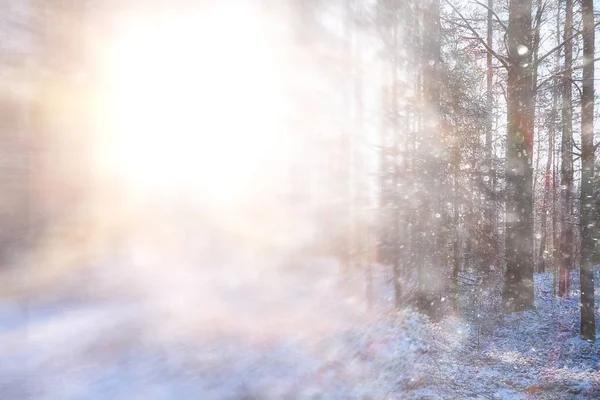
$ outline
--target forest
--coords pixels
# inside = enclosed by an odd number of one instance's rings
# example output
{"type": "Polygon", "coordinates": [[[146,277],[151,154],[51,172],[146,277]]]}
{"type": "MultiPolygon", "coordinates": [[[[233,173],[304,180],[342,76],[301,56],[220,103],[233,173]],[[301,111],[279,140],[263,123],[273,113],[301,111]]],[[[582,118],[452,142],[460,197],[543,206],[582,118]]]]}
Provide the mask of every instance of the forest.
{"type": "Polygon", "coordinates": [[[596,157],[599,108],[595,94],[596,34],[600,5],[587,0],[0,0],[0,279],[0,399],[206,399],[211,400],[352,399],[600,399],[600,345],[596,342],[600,275],[600,162],[596,157]]]}

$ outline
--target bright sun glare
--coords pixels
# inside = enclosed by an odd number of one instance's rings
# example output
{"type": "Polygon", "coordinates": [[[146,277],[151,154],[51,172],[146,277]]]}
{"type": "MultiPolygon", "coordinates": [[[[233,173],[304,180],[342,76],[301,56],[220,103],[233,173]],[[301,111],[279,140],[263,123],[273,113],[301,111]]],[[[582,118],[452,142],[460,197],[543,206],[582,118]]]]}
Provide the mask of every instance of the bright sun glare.
{"type": "Polygon", "coordinates": [[[273,50],[261,27],[261,21],[256,11],[238,4],[234,6],[220,5],[201,12],[128,22],[126,31],[109,47],[107,80],[104,93],[104,108],[108,114],[106,132],[102,137],[102,163],[131,185],[160,190],[175,187],[194,191],[204,196],[221,199],[238,196],[249,190],[256,179],[267,171],[283,139],[278,130],[278,117],[283,100],[279,72],[273,50]]]}

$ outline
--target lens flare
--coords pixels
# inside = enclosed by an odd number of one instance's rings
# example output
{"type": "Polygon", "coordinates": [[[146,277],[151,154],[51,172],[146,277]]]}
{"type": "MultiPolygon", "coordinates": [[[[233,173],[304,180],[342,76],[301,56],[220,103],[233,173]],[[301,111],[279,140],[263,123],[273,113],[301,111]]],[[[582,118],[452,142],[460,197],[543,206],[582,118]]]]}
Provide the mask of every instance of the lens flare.
{"type": "Polygon", "coordinates": [[[102,100],[106,124],[99,149],[102,168],[139,188],[160,190],[184,188],[204,196],[221,200],[241,196],[249,192],[257,179],[262,178],[274,169],[284,138],[278,132],[278,121],[284,101],[281,95],[280,72],[271,46],[261,27],[260,16],[251,9],[221,5],[201,13],[144,20],[129,24],[123,35],[111,45],[107,61],[107,77],[102,100]]]}

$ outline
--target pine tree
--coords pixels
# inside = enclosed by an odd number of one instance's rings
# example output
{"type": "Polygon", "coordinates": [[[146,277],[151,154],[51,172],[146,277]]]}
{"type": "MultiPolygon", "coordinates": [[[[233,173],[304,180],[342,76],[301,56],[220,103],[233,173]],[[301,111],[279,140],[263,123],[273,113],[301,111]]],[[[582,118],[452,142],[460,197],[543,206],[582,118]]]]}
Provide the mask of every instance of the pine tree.
{"type": "Polygon", "coordinates": [[[581,150],[582,173],[581,178],[581,211],[580,220],[581,242],[580,267],[581,319],[580,334],[581,338],[590,341],[595,341],[594,281],[592,257],[594,247],[593,232],[595,221],[593,196],[594,192],[594,145],[593,141],[594,103],[594,45],[595,34],[593,0],[582,0],[583,28],[583,76],[581,102],[582,107],[581,124],[581,133],[582,137],[581,150]]]}
{"type": "Polygon", "coordinates": [[[506,269],[503,296],[503,307],[508,312],[524,310],[533,307],[533,199],[532,184],[533,122],[532,49],[532,0],[511,1],[509,7],[508,46],[507,121],[507,155],[506,178],[507,189],[506,212],[506,269]]]}
{"type": "Polygon", "coordinates": [[[564,71],[562,75],[562,108],[561,167],[560,173],[561,185],[561,203],[560,222],[561,230],[559,248],[560,246],[559,281],[558,294],[561,298],[569,293],[569,273],[573,258],[573,228],[571,223],[573,182],[573,135],[572,74],[572,61],[573,45],[571,37],[573,30],[573,0],[565,0],[564,57],[564,71]]]}

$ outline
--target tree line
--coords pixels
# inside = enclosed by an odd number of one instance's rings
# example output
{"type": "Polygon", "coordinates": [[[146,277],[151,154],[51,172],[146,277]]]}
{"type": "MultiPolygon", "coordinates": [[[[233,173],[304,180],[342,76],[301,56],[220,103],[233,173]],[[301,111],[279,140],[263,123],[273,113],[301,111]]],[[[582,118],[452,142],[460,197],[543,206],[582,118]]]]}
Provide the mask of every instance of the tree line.
{"type": "MultiPolygon", "coordinates": [[[[344,23],[342,54],[352,72],[345,76],[351,103],[344,114],[354,123],[339,135],[354,138],[367,135],[364,121],[376,107],[375,145],[378,160],[376,202],[361,203],[356,199],[361,177],[356,161],[358,150],[341,139],[341,145],[347,147],[345,178],[353,182],[341,191],[348,200],[338,206],[347,208],[348,234],[340,250],[349,271],[365,265],[369,294],[373,268],[360,257],[360,246],[370,246],[361,229],[374,231],[378,262],[391,268],[396,307],[411,305],[433,317],[464,307],[459,290],[465,279],[480,282],[478,291],[505,312],[516,312],[534,308],[534,272],[552,273],[556,297],[579,293],[581,297],[581,338],[595,341],[593,265],[598,261],[598,202],[594,133],[595,111],[594,79],[596,23],[593,0],[493,0],[361,1],[343,0],[336,11],[344,23]],[[365,61],[365,48],[375,48],[380,81],[375,84],[368,71],[373,66],[365,61]],[[370,228],[361,228],[356,209],[372,209],[370,228]],[[369,106],[365,91],[379,91],[379,100],[369,106]],[[579,270],[579,288],[571,288],[572,272],[579,270]]],[[[304,10],[303,19],[326,11],[332,2],[315,0],[293,3],[304,10]]]]}

